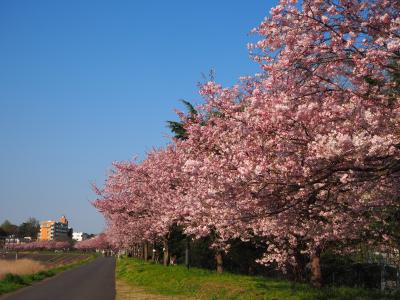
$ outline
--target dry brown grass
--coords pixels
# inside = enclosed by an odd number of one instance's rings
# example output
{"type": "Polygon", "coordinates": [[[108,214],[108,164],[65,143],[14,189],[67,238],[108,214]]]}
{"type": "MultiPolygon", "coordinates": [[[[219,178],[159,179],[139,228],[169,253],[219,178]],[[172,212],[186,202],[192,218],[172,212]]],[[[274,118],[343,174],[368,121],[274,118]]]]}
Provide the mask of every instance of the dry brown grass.
{"type": "Polygon", "coordinates": [[[2,279],[3,278],[5,274],[10,273],[20,275],[29,274],[45,270],[48,267],[42,263],[29,259],[7,260],[1,260],[0,258],[0,279],[2,279]]]}

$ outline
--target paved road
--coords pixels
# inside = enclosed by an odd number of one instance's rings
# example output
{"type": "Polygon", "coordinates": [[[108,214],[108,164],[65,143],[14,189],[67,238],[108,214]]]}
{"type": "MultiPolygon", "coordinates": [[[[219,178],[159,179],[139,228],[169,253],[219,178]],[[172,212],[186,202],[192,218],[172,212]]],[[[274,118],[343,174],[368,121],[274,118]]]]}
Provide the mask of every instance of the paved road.
{"type": "Polygon", "coordinates": [[[0,297],[1,300],[82,300],[115,300],[115,259],[112,257],[100,257],[92,262],[59,274],[52,278],[45,280],[34,285],[0,297]]]}

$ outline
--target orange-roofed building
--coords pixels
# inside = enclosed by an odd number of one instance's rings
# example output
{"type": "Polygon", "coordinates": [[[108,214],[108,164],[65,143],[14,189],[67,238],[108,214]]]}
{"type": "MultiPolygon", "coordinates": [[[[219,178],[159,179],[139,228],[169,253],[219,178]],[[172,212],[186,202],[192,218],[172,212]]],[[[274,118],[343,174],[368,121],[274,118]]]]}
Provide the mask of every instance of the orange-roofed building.
{"type": "Polygon", "coordinates": [[[66,240],[69,238],[68,235],[69,230],[68,227],[68,221],[65,216],[62,216],[58,222],[50,220],[41,222],[40,227],[39,240],[66,240]]]}

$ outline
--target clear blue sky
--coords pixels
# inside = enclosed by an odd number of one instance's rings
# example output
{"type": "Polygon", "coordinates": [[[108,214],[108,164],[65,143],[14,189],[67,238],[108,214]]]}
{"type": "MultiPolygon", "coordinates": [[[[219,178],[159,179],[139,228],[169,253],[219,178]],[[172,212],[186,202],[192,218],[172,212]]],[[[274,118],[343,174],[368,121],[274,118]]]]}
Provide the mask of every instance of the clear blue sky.
{"type": "Polygon", "coordinates": [[[102,185],[113,161],[127,160],[136,155],[141,156],[152,147],[166,145],[169,132],[165,125],[166,120],[175,119],[174,108],[182,108],[178,100],[183,98],[198,104],[197,82],[202,81],[202,74],[214,68],[217,81],[227,85],[234,84],[239,76],[258,73],[258,66],[249,59],[246,44],[252,39],[247,33],[262,21],[276,1],[189,0],[127,1],[27,1],[5,0],[0,2],[0,223],[7,219],[19,224],[32,215],[40,220],[57,218],[64,213],[75,230],[98,233],[104,228],[103,218],[89,203],[96,197],[91,190],[90,182],[102,185]]]}

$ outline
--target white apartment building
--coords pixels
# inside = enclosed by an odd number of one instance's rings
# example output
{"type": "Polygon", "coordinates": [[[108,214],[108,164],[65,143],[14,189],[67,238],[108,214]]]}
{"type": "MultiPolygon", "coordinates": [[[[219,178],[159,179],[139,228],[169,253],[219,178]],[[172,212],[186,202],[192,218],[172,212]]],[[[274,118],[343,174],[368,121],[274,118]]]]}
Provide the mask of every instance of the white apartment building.
{"type": "Polygon", "coordinates": [[[89,235],[87,233],[81,232],[73,232],[72,239],[76,241],[80,241],[85,240],[87,239],[89,235]]]}

